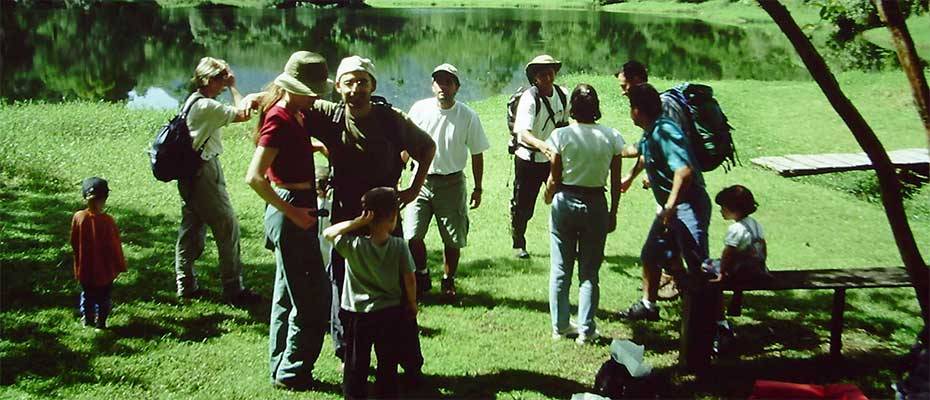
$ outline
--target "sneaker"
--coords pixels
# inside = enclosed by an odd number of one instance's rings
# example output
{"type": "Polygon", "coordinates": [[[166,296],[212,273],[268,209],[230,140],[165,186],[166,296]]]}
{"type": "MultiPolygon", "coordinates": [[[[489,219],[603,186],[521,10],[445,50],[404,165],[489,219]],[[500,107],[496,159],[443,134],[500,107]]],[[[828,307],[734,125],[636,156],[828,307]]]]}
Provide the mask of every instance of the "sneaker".
{"type": "Polygon", "coordinates": [[[446,297],[450,299],[454,299],[457,295],[455,286],[454,281],[454,277],[446,277],[448,278],[443,278],[441,282],[442,294],[446,297]]]}
{"type": "Polygon", "coordinates": [[[660,319],[658,305],[651,307],[653,308],[648,308],[640,301],[636,301],[627,310],[619,312],[619,316],[624,319],[631,320],[642,320],[657,321],[660,319]]]}
{"type": "Polygon", "coordinates": [[[227,302],[232,305],[237,306],[247,306],[257,304],[262,301],[262,297],[258,294],[244,287],[240,292],[231,297],[227,297],[227,302]]]}
{"type": "Polygon", "coordinates": [[[575,340],[576,344],[582,345],[595,343],[600,337],[599,331],[595,330],[595,331],[587,335],[581,332],[575,340]]]}
{"type": "Polygon", "coordinates": [[[574,322],[570,321],[568,327],[560,330],[555,330],[552,334],[552,340],[559,340],[563,338],[568,338],[571,336],[575,336],[579,335],[578,326],[574,322]]]}
{"type": "Polygon", "coordinates": [[[515,253],[515,257],[519,259],[526,259],[530,258],[530,254],[523,248],[516,248],[518,249],[514,249],[515,253]]]}
{"type": "Polygon", "coordinates": [[[289,384],[277,379],[275,379],[272,384],[275,389],[297,392],[302,392],[311,391],[313,387],[313,382],[305,384],[289,384]]]}

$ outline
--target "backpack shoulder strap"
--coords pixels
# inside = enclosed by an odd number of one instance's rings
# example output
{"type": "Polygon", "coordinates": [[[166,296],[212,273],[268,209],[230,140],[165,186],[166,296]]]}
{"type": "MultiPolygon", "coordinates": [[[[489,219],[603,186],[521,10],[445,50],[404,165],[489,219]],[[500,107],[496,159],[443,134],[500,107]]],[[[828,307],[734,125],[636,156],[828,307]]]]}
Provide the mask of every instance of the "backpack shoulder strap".
{"type": "Polygon", "coordinates": [[[565,113],[564,112],[567,108],[567,95],[561,86],[557,85],[554,85],[554,88],[559,97],[561,103],[563,108],[563,114],[565,113]]]}
{"type": "Polygon", "coordinates": [[[196,91],[189,95],[185,103],[186,103],[182,108],[181,112],[179,114],[182,118],[186,119],[190,111],[190,110],[197,101],[206,97],[196,91]],[[193,98],[193,100],[189,99],[193,98]]]}

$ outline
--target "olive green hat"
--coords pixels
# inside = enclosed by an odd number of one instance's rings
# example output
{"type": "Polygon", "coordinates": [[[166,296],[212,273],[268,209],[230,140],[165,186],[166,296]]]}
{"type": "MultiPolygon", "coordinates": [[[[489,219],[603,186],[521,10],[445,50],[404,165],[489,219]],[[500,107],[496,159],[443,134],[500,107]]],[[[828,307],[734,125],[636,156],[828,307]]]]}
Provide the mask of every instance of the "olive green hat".
{"type": "Polygon", "coordinates": [[[281,74],[275,78],[274,83],[290,93],[307,96],[324,97],[330,94],[333,88],[333,81],[328,78],[328,71],[325,59],[321,55],[307,51],[298,51],[291,55],[281,74]]]}

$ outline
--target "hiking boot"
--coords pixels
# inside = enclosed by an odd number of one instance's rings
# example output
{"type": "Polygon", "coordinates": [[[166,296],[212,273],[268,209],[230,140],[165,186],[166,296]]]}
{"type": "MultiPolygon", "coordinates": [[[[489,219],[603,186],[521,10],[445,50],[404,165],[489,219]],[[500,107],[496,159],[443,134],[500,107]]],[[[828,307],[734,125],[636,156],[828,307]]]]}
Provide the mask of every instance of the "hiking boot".
{"type": "Polygon", "coordinates": [[[735,334],[732,328],[718,325],[717,327],[717,331],[714,338],[712,350],[715,355],[720,355],[728,352],[732,345],[735,338],[735,334]]]}
{"type": "Polygon", "coordinates": [[[601,337],[598,331],[596,330],[591,333],[587,335],[581,332],[575,340],[576,344],[582,345],[595,343],[601,337]]]}
{"type": "Polygon", "coordinates": [[[677,299],[680,295],[680,291],[677,284],[673,281],[671,281],[664,285],[660,286],[657,293],[657,301],[671,301],[677,299]]]}
{"type": "Polygon", "coordinates": [[[457,294],[454,282],[454,277],[447,277],[442,279],[441,284],[442,293],[446,298],[453,299],[455,298],[457,294]]]}
{"type": "Polygon", "coordinates": [[[203,299],[207,297],[208,293],[204,290],[200,288],[199,288],[183,293],[178,293],[178,299],[182,301],[190,301],[196,299],[203,299]]]}
{"type": "Polygon", "coordinates": [[[106,318],[101,318],[103,317],[98,316],[95,323],[95,329],[99,330],[103,330],[107,329],[107,322],[106,318]]]}
{"type": "Polygon", "coordinates": [[[89,315],[83,315],[80,320],[81,325],[84,327],[94,327],[95,323],[95,316],[91,314],[87,314],[89,315]]]}
{"type": "Polygon", "coordinates": [[[516,248],[518,249],[514,249],[514,254],[516,258],[521,259],[526,259],[530,258],[530,254],[523,248],[516,248]]]}
{"type": "Polygon", "coordinates": [[[417,294],[417,299],[421,298],[423,294],[430,291],[432,288],[431,280],[428,271],[424,272],[419,272],[419,271],[415,273],[417,294]]]}
{"type": "Polygon", "coordinates": [[[260,295],[254,292],[249,289],[244,288],[233,296],[227,298],[227,302],[233,306],[242,307],[248,306],[260,303],[263,299],[260,295]]]}
{"type": "Polygon", "coordinates": [[[658,306],[654,305],[652,308],[648,308],[640,301],[635,301],[627,310],[619,312],[620,318],[631,320],[642,320],[657,321],[660,319],[658,306]]]}

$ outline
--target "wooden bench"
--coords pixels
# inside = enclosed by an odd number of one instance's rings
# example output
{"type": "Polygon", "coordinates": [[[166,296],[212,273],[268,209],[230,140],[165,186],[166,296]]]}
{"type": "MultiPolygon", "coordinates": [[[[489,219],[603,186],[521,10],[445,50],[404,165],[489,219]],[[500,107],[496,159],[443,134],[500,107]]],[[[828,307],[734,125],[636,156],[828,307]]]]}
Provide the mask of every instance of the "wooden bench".
{"type": "MultiPolygon", "coordinates": [[[[908,287],[912,285],[904,267],[880,267],[875,268],[826,269],[814,270],[793,270],[771,271],[772,279],[763,282],[745,283],[723,283],[718,285],[721,290],[734,292],[728,311],[728,315],[741,315],[743,291],[779,291],[783,290],[832,289],[834,293],[831,323],[830,356],[837,358],[841,355],[843,323],[847,289],[908,287]]],[[[713,326],[708,326],[708,319],[712,325],[717,304],[690,295],[685,295],[685,318],[682,327],[682,348],[683,354],[681,358],[690,366],[699,367],[709,362],[710,346],[707,333],[713,330],[713,326]],[[699,338],[686,337],[698,332],[699,338]]]]}

